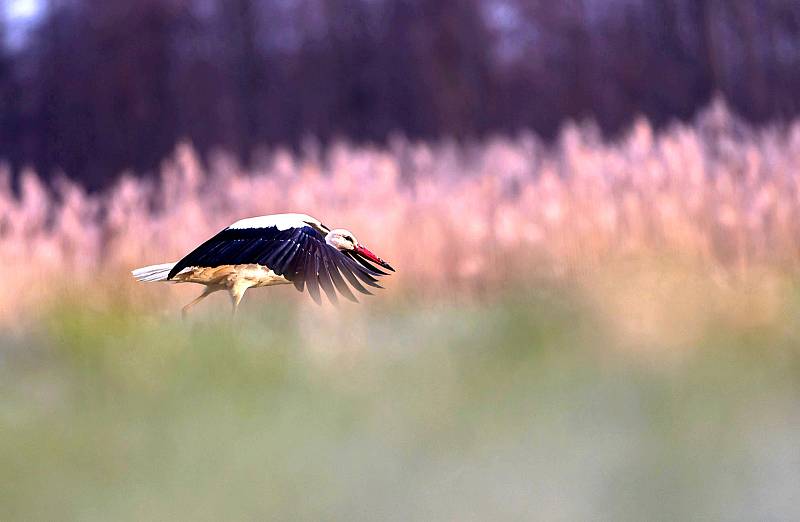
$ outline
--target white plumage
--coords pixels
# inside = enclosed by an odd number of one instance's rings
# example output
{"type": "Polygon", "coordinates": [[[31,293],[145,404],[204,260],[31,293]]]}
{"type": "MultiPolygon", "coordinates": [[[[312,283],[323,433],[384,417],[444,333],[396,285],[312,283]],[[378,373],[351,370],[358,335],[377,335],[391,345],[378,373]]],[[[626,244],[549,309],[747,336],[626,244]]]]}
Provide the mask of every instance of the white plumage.
{"type": "Polygon", "coordinates": [[[167,281],[170,270],[174,267],[175,263],[173,262],[147,266],[133,270],[132,275],[136,280],[144,282],[150,282],[167,281]]]}
{"type": "Polygon", "coordinates": [[[306,214],[292,213],[280,214],[252,217],[239,220],[229,226],[228,229],[266,228],[275,227],[279,230],[283,231],[292,228],[301,228],[309,225],[318,227],[322,225],[318,220],[306,214]]]}

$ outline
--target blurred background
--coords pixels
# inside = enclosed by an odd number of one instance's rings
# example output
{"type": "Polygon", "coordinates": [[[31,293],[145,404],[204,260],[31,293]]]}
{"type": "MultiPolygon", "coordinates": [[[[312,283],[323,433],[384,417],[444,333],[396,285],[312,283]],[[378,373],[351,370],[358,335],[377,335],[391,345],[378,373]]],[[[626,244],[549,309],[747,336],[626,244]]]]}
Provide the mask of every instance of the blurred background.
{"type": "Polygon", "coordinates": [[[800,3],[787,0],[139,0],[0,0],[0,412],[0,520],[798,520],[800,514],[800,197],[800,3]],[[174,260],[240,217],[300,211],[352,232],[397,269],[380,292],[357,305],[317,306],[290,286],[250,291],[235,322],[228,319],[228,298],[214,294],[182,322],[178,310],[201,291],[191,286],[135,283],[130,269],[174,260]]]}
{"type": "Polygon", "coordinates": [[[622,133],[639,114],[660,127],[674,120],[689,120],[718,92],[748,121],[787,120],[800,110],[800,5],[792,0],[571,0],[560,2],[521,0],[150,0],[132,2],[99,0],[5,0],[0,59],[0,154],[16,169],[29,164],[48,177],[57,168],[92,188],[108,185],[124,169],[151,173],[180,140],[190,140],[201,155],[222,147],[248,165],[258,147],[276,144],[298,146],[307,137],[326,142],[337,137],[382,144],[395,132],[413,139],[457,138],[478,139],[494,133],[512,134],[526,128],[552,140],[566,120],[593,119],[607,136],[622,133]]]}

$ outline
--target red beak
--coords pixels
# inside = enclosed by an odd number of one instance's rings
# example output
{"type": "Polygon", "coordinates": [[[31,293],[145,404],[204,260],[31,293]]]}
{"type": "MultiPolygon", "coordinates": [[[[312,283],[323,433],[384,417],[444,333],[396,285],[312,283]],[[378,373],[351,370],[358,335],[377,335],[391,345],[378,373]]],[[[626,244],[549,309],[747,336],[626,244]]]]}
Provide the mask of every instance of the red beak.
{"type": "Polygon", "coordinates": [[[384,268],[388,269],[394,272],[395,270],[391,265],[377,256],[369,250],[361,245],[356,245],[354,251],[369,260],[384,268]]]}

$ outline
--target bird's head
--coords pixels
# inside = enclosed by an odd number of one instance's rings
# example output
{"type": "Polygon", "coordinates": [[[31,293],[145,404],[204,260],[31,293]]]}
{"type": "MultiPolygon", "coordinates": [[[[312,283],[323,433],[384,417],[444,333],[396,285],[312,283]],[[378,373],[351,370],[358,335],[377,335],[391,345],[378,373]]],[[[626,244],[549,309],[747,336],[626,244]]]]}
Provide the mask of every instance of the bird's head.
{"type": "Polygon", "coordinates": [[[346,252],[350,252],[356,256],[360,256],[384,268],[394,271],[391,265],[373,253],[368,249],[359,243],[353,234],[349,231],[345,229],[333,229],[325,237],[326,243],[340,251],[346,252]]]}

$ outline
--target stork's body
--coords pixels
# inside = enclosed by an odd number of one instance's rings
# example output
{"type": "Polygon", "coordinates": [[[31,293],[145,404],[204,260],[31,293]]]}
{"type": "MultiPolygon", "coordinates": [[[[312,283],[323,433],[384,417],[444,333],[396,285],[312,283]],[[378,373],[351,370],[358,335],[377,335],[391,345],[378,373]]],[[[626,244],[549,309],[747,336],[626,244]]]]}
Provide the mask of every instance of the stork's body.
{"type": "Polygon", "coordinates": [[[137,280],[148,282],[198,283],[206,286],[202,294],[183,308],[183,313],[213,292],[226,289],[230,294],[235,313],[247,289],[282,284],[294,284],[300,292],[306,286],[314,301],[320,303],[320,286],[332,302],[336,302],[337,291],[348,299],[356,301],[345,280],[355,289],[366,294],[370,293],[363,285],[380,288],[375,277],[387,274],[371,263],[393,270],[391,266],[358,243],[349,231],[342,229],[331,230],[316,219],[304,214],[278,214],[240,220],[220,232],[177,262],[144,267],[131,272],[137,280]]]}

